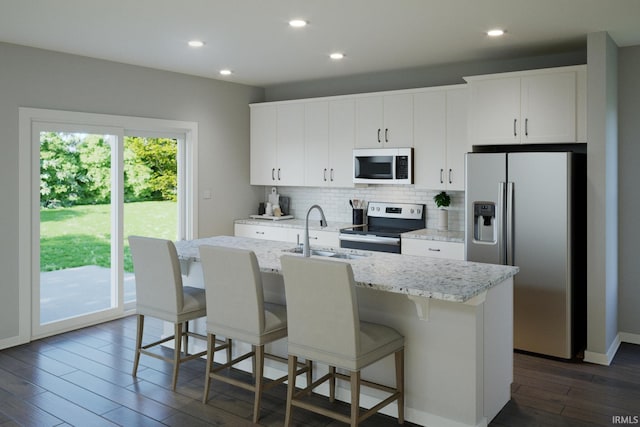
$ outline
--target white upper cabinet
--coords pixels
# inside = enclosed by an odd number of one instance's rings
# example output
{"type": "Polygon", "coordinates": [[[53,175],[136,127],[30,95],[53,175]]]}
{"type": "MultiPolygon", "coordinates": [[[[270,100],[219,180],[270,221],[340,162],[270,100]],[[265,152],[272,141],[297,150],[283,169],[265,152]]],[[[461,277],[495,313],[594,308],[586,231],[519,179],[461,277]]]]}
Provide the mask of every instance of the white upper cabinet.
{"type": "Polygon", "coordinates": [[[353,187],[353,151],[355,140],[355,101],[351,99],[329,101],[329,166],[330,170],[329,179],[329,185],[339,187],[353,187]]]}
{"type": "Polygon", "coordinates": [[[465,187],[465,153],[469,152],[472,148],[468,140],[468,89],[464,87],[447,91],[447,117],[446,121],[447,129],[446,149],[445,184],[448,190],[464,191],[465,187]]]}
{"type": "Polygon", "coordinates": [[[255,185],[301,185],[304,181],[304,164],[305,110],[303,104],[292,103],[279,105],[269,104],[251,106],[251,113],[250,184],[255,185]]]}
{"type": "Polygon", "coordinates": [[[433,90],[414,95],[414,182],[417,187],[440,189],[445,187],[444,174],[446,159],[446,90],[433,90]]]}
{"type": "Polygon", "coordinates": [[[328,185],[330,176],[329,163],[329,101],[321,101],[319,102],[310,102],[305,104],[305,136],[304,140],[305,148],[305,185],[319,187],[328,185]]]}
{"type": "Polygon", "coordinates": [[[505,144],[529,144],[586,142],[586,65],[541,70],[469,77],[464,78],[469,82],[470,99],[469,114],[469,139],[472,144],[482,145],[505,144]]]}
{"type": "Polygon", "coordinates": [[[305,108],[304,104],[291,103],[278,106],[278,114],[277,127],[278,131],[277,146],[277,167],[276,176],[278,185],[287,185],[292,186],[299,185],[304,182],[304,148],[305,126],[305,108]]]}
{"type": "Polygon", "coordinates": [[[253,185],[268,185],[276,183],[277,155],[277,105],[252,105],[250,112],[250,136],[251,140],[250,149],[250,183],[253,185]]]}
{"type": "Polygon", "coordinates": [[[457,88],[431,90],[414,94],[414,162],[416,166],[414,170],[414,180],[416,187],[420,187],[441,190],[464,190],[464,154],[471,148],[467,141],[467,116],[468,96],[466,87],[462,86],[457,88]]]}
{"type": "Polygon", "coordinates": [[[410,92],[400,94],[365,96],[356,97],[356,148],[413,147],[413,96],[410,92]]]}
{"type": "Polygon", "coordinates": [[[328,186],[339,187],[353,187],[352,167],[352,151],[354,146],[355,132],[355,103],[353,99],[310,102],[305,103],[305,186],[324,187],[328,186]]]}

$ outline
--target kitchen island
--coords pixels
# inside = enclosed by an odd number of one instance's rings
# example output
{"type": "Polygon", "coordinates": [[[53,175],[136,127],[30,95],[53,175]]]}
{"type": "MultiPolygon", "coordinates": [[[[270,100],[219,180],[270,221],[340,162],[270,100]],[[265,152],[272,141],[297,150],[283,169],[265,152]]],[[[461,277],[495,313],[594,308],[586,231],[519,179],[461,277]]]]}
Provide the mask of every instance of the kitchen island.
{"type": "MultiPolygon", "coordinates": [[[[358,294],[361,319],[388,325],[396,329],[405,336],[405,395],[405,419],[426,426],[486,426],[510,398],[513,366],[513,276],[519,270],[514,267],[375,252],[353,251],[341,249],[340,253],[352,266],[358,294]]],[[[285,303],[284,288],[280,273],[280,257],[294,249],[291,243],[237,237],[219,236],[176,243],[186,282],[201,282],[198,247],[205,244],[250,249],[256,253],[260,267],[264,274],[265,299],[285,303]]],[[[393,360],[389,358],[364,369],[362,377],[393,385],[393,360]]],[[[370,407],[381,395],[378,391],[364,388],[361,399],[361,406],[370,407]]],[[[268,350],[286,356],[286,343],[277,343],[268,350]]],[[[272,376],[286,372],[286,366],[271,365],[272,376]]],[[[348,401],[348,388],[337,391],[337,398],[348,401]]],[[[391,404],[382,412],[396,417],[396,408],[391,404]]],[[[314,376],[324,374],[322,367],[314,372],[314,376]]]]}

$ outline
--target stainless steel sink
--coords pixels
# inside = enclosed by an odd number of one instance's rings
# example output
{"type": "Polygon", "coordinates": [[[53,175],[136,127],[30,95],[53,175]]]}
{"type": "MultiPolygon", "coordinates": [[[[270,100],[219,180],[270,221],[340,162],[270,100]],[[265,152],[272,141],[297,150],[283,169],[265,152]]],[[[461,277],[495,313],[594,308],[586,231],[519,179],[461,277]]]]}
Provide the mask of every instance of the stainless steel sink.
{"type": "MultiPolygon", "coordinates": [[[[360,259],[369,256],[368,254],[360,254],[344,252],[337,252],[329,250],[311,249],[309,253],[313,256],[329,257],[343,259],[360,259]]],[[[301,247],[295,247],[295,248],[283,250],[286,252],[298,254],[304,253],[301,247]]]]}

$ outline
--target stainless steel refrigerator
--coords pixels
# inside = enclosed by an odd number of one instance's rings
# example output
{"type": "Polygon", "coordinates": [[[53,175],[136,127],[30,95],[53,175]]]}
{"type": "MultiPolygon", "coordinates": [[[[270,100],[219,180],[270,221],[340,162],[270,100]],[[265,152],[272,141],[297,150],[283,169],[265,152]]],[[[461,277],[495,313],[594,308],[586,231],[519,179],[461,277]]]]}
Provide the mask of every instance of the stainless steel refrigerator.
{"type": "Polygon", "coordinates": [[[466,218],[466,260],[519,266],[520,271],[514,278],[514,347],[520,350],[568,359],[573,358],[584,348],[586,333],[586,154],[567,152],[484,152],[466,154],[466,190],[465,194],[466,218]]]}

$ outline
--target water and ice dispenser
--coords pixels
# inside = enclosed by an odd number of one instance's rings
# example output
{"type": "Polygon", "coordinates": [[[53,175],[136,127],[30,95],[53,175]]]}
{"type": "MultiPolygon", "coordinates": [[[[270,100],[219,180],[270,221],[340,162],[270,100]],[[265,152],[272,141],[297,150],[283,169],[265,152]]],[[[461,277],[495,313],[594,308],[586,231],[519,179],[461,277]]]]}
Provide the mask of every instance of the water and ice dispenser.
{"type": "Polygon", "coordinates": [[[496,205],[492,202],[473,202],[474,218],[474,240],[478,242],[495,243],[497,239],[496,205]]]}

